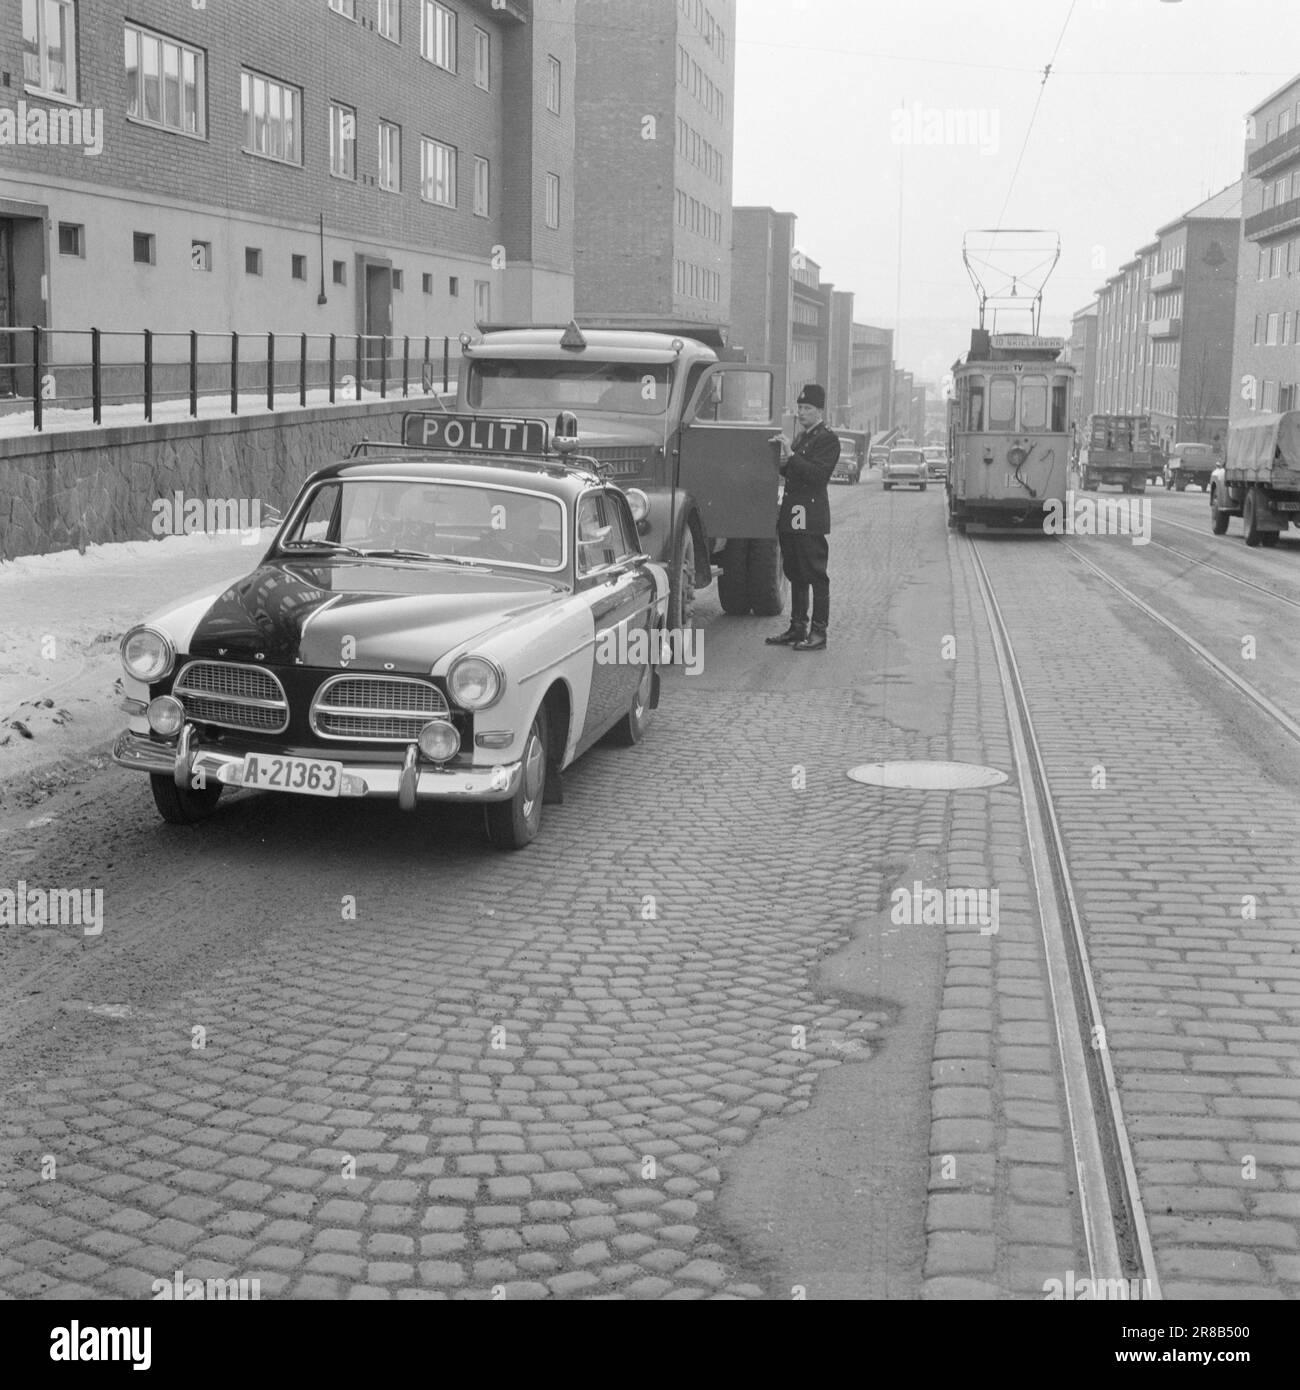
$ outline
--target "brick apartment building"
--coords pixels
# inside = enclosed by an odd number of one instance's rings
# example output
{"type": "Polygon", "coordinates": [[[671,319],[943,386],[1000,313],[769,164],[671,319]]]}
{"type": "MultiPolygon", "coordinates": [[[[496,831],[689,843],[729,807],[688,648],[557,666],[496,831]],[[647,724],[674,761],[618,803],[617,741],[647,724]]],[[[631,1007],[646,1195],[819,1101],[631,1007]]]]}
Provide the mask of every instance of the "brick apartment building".
{"type": "Polygon", "coordinates": [[[749,360],[770,363],[776,368],[776,399],[789,411],[803,386],[814,381],[827,387],[827,421],[846,428],[879,430],[887,425],[892,407],[892,331],[854,323],[854,295],[821,281],[821,266],[797,247],[795,239],[796,215],[764,207],[733,208],[733,245],[732,344],[744,351],[749,360]]]}
{"type": "Polygon", "coordinates": [[[577,0],[577,32],[575,305],[579,319],[654,325],[700,324],[725,329],[731,319],[732,269],[732,163],[735,74],[735,0],[577,0]]]}
{"type": "Polygon", "coordinates": [[[1095,384],[1097,360],[1097,304],[1095,300],[1072,316],[1071,334],[1067,345],[1067,360],[1075,369],[1071,416],[1078,430],[1082,430],[1084,423],[1095,410],[1095,384]]]}
{"type": "Polygon", "coordinates": [[[571,314],[573,245],[574,0],[222,0],[204,4],[137,0],[126,9],[98,0],[5,1],[0,12],[0,322],[61,328],[454,334],[492,318],[555,320],[571,314]],[[15,139],[55,131],[68,138],[75,114],[103,148],[15,139]]]}
{"type": "Polygon", "coordinates": [[[851,384],[848,428],[876,433],[892,426],[893,331],[854,322],[851,329],[851,384]]]}
{"type": "Polygon", "coordinates": [[[1300,79],[1298,75],[1250,112],[1254,137],[1245,144],[1243,214],[1234,336],[1231,401],[1233,420],[1257,411],[1268,412],[1300,408],[1300,79]]]}
{"type": "Polygon", "coordinates": [[[1157,230],[1155,240],[1145,245],[1097,292],[1095,410],[1100,413],[1145,413],[1151,416],[1153,436],[1167,445],[1181,441],[1222,442],[1227,426],[1241,218],[1241,183],[1237,181],[1157,230]]]}

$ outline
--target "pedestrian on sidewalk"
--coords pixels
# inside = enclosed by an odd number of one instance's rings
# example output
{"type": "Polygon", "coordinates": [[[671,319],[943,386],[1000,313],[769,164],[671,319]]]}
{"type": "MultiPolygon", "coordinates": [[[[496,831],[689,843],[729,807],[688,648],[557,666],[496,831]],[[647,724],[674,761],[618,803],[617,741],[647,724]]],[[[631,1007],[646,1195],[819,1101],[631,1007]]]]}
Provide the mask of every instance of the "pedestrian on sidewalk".
{"type": "Polygon", "coordinates": [[[819,384],[808,384],[799,395],[796,406],[800,429],[791,446],[781,434],[775,437],[782,449],[781,473],[786,480],[777,526],[784,573],[791,585],[791,620],[786,632],[765,639],[768,645],[787,645],[797,652],[825,650],[829,618],[828,539],[830,524],[828,484],[839,458],[840,440],[824,423],[825,391],[819,384]],[[809,595],[812,599],[810,631],[809,627],[809,595]]]}

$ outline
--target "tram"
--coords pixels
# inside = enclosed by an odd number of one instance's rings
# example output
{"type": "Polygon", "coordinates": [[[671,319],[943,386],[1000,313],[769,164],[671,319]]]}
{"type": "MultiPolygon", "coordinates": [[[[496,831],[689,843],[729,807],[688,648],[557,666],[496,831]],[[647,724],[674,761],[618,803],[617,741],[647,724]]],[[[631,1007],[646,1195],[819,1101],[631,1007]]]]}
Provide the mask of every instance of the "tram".
{"type": "Polygon", "coordinates": [[[1045,516],[1065,511],[1071,455],[1070,409],[1075,369],[1058,361],[1065,341],[1033,335],[996,335],[975,328],[966,360],[954,363],[949,406],[949,473],[946,490],[949,527],[964,532],[971,521],[997,527],[1042,527],[1045,516]]]}
{"type": "Polygon", "coordinates": [[[1043,532],[1045,519],[1066,511],[1073,441],[1070,416],[1075,368],[1059,360],[1065,348],[1065,339],[1039,336],[1042,288],[1060,256],[1059,237],[1036,229],[992,229],[966,233],[962,256],[979,300],[979,318],[966,357],[953,364],[949,397],[947,505],[948,526],[962,532],[972,523],[995,527],[1031,527],[1043,532]],[[986,328],[986,311],[990,308],[1030,313],[1030,332],[1000,333],[986,328]],[[987,249],[972,241],[987,236],[987,249]]]}

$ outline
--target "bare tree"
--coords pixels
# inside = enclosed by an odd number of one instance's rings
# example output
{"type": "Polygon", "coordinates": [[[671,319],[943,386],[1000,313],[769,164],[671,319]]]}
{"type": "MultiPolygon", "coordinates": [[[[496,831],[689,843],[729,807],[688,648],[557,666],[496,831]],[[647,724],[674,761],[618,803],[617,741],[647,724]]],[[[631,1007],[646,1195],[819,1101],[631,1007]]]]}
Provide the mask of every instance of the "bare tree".
{"type": "Polygon", "coordinates": [[[1199,359],[1193,364],[1188,383],[1187,401],[1188,409],[1186,417],[1190,430],[1188,442],[1204,442],[1209,420],[1226,415],[1226,406],[1213,378],[1208,342],[1203,344],[1199,359]]]}

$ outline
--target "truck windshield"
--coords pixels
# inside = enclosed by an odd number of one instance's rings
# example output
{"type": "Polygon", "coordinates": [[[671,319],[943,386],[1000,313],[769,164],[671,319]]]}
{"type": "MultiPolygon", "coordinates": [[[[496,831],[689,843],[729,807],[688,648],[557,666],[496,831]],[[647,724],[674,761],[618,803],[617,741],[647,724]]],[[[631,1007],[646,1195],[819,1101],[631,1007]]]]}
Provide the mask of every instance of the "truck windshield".
{"type": "Polygon", "coordinates": [[[581,415],[590,412],[662,416],[666,411],[673,380],[673,367],[669,365],[583,360],[482,360],[471,363],[467,397],[470,408],[550,415],[560,410],[571,410],[581,415]]]}

